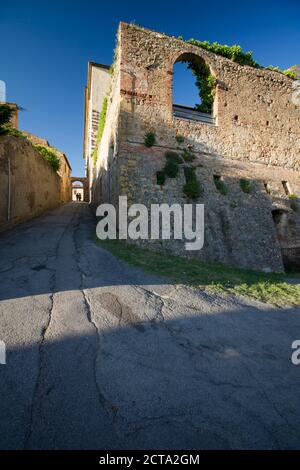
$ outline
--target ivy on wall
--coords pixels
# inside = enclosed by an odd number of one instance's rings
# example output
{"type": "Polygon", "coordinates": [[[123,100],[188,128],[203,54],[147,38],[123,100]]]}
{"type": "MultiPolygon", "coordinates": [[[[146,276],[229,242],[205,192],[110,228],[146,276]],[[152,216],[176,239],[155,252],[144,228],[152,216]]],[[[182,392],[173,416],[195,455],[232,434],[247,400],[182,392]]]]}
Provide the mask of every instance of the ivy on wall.
{"type": "MultiPolygon", "coordinates": [[[[293,65],[287,69],[283,70],[278,67],[275,67],[271,65],[267,67],[264,67],[254,60],[252,51],[244,52],[241,46],[237,45],[227,46],[229,45],[223,45],[217,42],[210,43],[209,41],[200,41],[192,38],[186,41],[191,44],[227,58],[241,65],[246,65],[257,68],[264,68],[281,73],[292,79],[299,79],[300,75],[300,69],[299,65],[293,65]]],[[[182,36],[179,36],[179,39],[184,40],[182,36]]]]}
{"type": "Polygon", "coordinates": [[[48,148],[41,145],[34,145],[26,136],[23,132],[17,129],[10,124],[11,119],[14,111],[9,105],[5,104],[0,104],[0,135],[9,135],[26,140],[29,144],[33,146],[38,152],[52,167],[54,171],[58,171],[60,167],[60,161],[59,157],[56,152],[54,148],[48,148]]]}
{"type": "Polygon", "coordinates": [[[208,66],[205,62],[202,63],[189,63],[187,68],[191,69],[196,78],[196,85],[199,90],[199,95],[201,100],[201,104],[196,105],[195,108],[198,111],[211,114],[214,100],[216,84],[216,78],[212,75],[208,66]]]}
{"type": "Polygon", "coordinates": [[[40,154],[52,167],[55,171],[58,171],[60,167],[60,160],[58,156],[54,150],[53,149],[49,149],[43,146],[39,145],[34,145],[34,147],[40,154]]]}
{"type": "Polygon", "coordinates": [[[101,141],[105,125],[107,110],[108,101],[108,97],[106,96],[103,100],[102,107],[99,119],[98,131],[97,133],[96,146],[92,154],[93,160],[94,167],[96,165],[98,152],[99,145],[101,141]]]}
{"type": "MultiPolygon", "coordinates": [[[[209,66],[203,61],[203,63],[196,63],[190,62],[187,67],[191,69],[196,78],[196,85],[199,90],[199,95],[201,100],[201,104],[196,105],[195,108],[198,111],[211,114],[214,100],[216,85],[216,78],[211,74],[209,66]]],[[[231,46],[219,44],[218,42],[211,43],[208,41],[200,41],[192,38],[187,41],[188,43],[227,58],[243,66],[246,65],[257,68],[265,68],[254,60],[252,51],[244,52],[240,45],[235,45],[231,46]]],[[[295,65],[285,70],[269,65],[266,69],[280,73],[294,80],[299,79],[300,75],[300,67],[295,65]]],[[[184,40],[181,35],[179,39],[184,40]]]]}

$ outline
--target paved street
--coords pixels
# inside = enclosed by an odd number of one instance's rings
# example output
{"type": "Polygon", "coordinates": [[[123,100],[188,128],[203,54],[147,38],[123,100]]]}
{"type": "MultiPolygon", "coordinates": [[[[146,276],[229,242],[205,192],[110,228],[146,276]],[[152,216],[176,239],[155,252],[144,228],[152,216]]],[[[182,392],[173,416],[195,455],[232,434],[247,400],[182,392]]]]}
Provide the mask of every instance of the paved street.
{"type": "Polygon", "coordinates": [[[0,449],[141,449],[178,448],[195,449],[230,448],[300,448],[300,366],[291,365],[291,341],[300,338],[300,309],[278,309],[171,284],[126,265],[94,243],[95,221],[87,205],[83,203],[71,203],[0,235],[0,339],[6,342],[8,363],[0,366],[0,449]]]}

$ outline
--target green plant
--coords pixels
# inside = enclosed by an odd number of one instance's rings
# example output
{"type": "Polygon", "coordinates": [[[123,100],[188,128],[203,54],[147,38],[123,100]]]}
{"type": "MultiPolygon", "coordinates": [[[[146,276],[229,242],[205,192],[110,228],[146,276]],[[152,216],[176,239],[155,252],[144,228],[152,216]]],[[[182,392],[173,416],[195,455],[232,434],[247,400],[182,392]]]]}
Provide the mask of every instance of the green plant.
{"type": "Polygon", "coordinates": [[[97,158],[98,152],[98,148],[101,141],[104,130],[106,119],[108,100],[107,95],[103,100],[102,107],[99,118],[99,123],[98,127],[96,143],[96,147],[93,152],[92,156],[94,165],[96,165],[97,158]]]}
{"type": "Polygon", "coordinates": [[[250,193],[252,188],[252,185],[250,180],[243,178],[241,179],[240,180],[240,186],[243,192],[246,193],[250,193]]]}
{"type": "Polygon", "coordinates": [[[185,162],[192,162],[196,157],[195,155],[190,149],[186,148],[183,150],[182,157],[185,162]]]}
{"type": "Polygon", "coordinates": [[[0,126],[2,126],[9,123],[12,117],[14,111],[11,106],[10,106],[7,104],[0,104],[0,126]]]}
{"type": "Polygon", "coordinates": [[[211,74],[209,66],[204,62],[191,62],[188,64],[188,68],[191,69],[196,78],[196,85],[199,90],[199,96],[201,100],[201,104],[197,104],[195,107],[196,110],[205,113],[212,113],[212,109],[215,95],[216,81],[215,77],[211,74]]]}
{"type": "Polygon", "coordinates": [[[194,45],[227,58],[242,65],[248,65],[254,67],[259,67],[259,65],[253,58],[253,52],[249,51],[250,52],[244,52],[241,47],[242,46],[236,45],[229,46],[227,45],[223,45],[216,42],[211,43],[208,41],[201,41],[191,38],[187,42],[194,45]]]}
{"type": "Polygon", "coordinates": [[[214,175],[213,178],[214,178],[214,182],[215,186],[219,192],[223,195],[226,195],[228,192],[228,188],[227,186],[221,178],[220,176],[216,175],[214,175]]]}
{"type": "Polygon", "coordinates": [[[291,67],[285,70],[281,70],[279,67],[270,65],[271,66],[265,67],[269,70],[284,74],[286,76],[294,80],[299,79],[300,73],[300,69],[298,65],[291,66],[291,67]]]}
{"type": "Polygon", "coordinates": [[[52,150],[40,145],[33,145],[33,146],[40,154],[45,160],[49,162],[52,167],[55,171],[58,171],[60,167],[60,160],[58,156],[55,152],[56,151],[52,150]]]}
{"type": "Polygon", "coordinates": [[[164,170],[163,170],[166,176],[167,176],[170,178],[174,178],[177,176],[179,169],[178,163],[170,159],[167,159],[166,164],[165,162],[164,170]]]}
{"type": "Polygon", "coordinates": [[[289,194],[290,206],[293,211],[297,212],[298,210],[298,206],[297,202],[298,200],[298,196],[295,194],[289,194]]]}
{"type": "Polygon", "coordinates": [[[8,123],[0,126],[0,135],[11,135],[17,137],[21,137],[25,139],[26,139],[26,137],[23,133],[23,132],[15,128],[9,124],[8,123]]]}
{"type": "Polygon", "coordinates": [[[161,171],[157,171],[156,174],[157,184],[159,185],[163,185],[166,179],[166,176],[164,171],[163,170],[161,171]]]}
{"type": "Polygon", "coordinates": [[[186,182],[183,188],[183,193],[190,199],[194,200],[198,198],[203,192],[203,190],[199,182],[196,177],[195,169],[192,167],[185,167],[184,169],[184,173],[186,181],[186,182]]]}
{"type": "MultiPolygon", "coordinates": [[[[241,65],[246,65],[257,68],[265,68],[254,60],[252,51],[244,52],[240,45],[235,45],[229,46],[220,44],[217,42],[210,43],[209,41],[201,41],[192,38],[186,41],[187,42],[196,46],[204,49],[227,58],[241,65]]],[[[295,65],[285,70],[282,70],[278,67],[268,66],[267,69],[283,74],[292,79],[298,79],[300,74],[299,65],[295,65]]],[[[182,36],[178,36],[180,40],[184,40],[182,36]]]]}
{"type": "Polygon", "coordinates": [[[179,134],[177,134],[175,138],[178,143],[183,143],[185,139],[183,135],[179,134]]]}
{"type": "Polygon", "coordinates": [[[151,147],[155,144],[156,140],[156,136],[154,132],[151,131],[145,134],[144,142],[144,145],[147,147],[151,147]]]}
{"type": "Polygon", "coordinates": [[[179,164],[183,163],[183,161],[181,157],[177,152],[171,151],[167,151],[165,154],[165,158],[170,161],[174,161],[172,162],[179,164]]]}

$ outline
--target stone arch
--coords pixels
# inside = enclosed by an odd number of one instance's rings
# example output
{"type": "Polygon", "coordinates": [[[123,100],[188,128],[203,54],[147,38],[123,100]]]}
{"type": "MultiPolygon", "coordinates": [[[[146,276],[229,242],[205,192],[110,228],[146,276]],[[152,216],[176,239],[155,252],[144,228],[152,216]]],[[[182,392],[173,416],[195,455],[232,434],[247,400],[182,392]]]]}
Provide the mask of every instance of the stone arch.
{"type": "MultiPolygon", "coordinates": [[[[173,56],[171,67],[172,80],[170,96],[171,96],[171,103],[172,114],[176,116],[176,112],[174,112],[174,104],[176,108],[176,103],[173,102],[173,97],[174,75],[174,65],[179,62],[189,64],[191,63],[199,66],[200,67],[205,65],[208,69],[211,74],[217,79],[215,71],[207,57],[201,55],[194,52],[188,51],[183,51],[175,55],[177,56],[173,56]]],[[[212,123],[217,114],[217,86],[215,96],[210,114],[212,118],[212,123]]],[[[191,108],[191,115],[190,117],[192,120],[194,115],[195,120],[202,120],[195,114],[191,108]]],[[[185,110],[183,108],[183,114],[185,114],[185,110]]],[[[178,111],[180,112],[180,108],[178,111]]],[[[210,122],[209,117],[208,120],[210,122]]]]}
{"type": "Polygon", "coordinates": [[[71,189],[75,183],[78,182],[82,183],[83,187],[83,195],[84,193],[83,199],[85,202],[89,202],[89,194],[88,185],[88,181],[86,177],[71,177],[71,189]]]}

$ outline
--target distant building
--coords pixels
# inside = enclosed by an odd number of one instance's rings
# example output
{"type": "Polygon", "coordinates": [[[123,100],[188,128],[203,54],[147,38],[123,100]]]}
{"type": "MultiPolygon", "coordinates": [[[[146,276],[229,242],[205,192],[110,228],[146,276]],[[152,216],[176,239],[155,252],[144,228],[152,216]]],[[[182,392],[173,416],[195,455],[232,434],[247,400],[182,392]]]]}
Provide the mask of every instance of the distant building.
{"type": "Polygon", "coordinates": [[[86,164],[86,175],[88,180],[88,184],[90,192],[89,198],[91,199],[91,194],[94,182],[96,181],[96,174],[93,162],[93,153],[95,152],[97,145],[97,137],[100,115],[104,99],[108,93],[111,80],[110,67],[106,65],[99,64],[94,62],[88,62],[88,81],[85,90],[85,97],[84,101],[85,105],[84,116],[84,142],[83,146],[84,150],[84,157],[86,164]]]}

